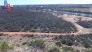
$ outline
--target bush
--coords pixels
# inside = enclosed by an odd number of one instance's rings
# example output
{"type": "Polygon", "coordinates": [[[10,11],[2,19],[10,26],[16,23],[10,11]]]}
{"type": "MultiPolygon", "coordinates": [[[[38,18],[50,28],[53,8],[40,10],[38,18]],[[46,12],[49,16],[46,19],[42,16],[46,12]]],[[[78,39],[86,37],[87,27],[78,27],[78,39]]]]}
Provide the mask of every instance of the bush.
{"type": "Polygon", "coordinates": [[[23,37],[29,37],[27,38],[34,37],[34,35],[32,34],[25,34],[27,35],[23,35],[23,37]]]}
{"type": "Polygon", "coordinates": [[[91,46],[87,40],[84,40],[82,43],[85,48],[90,48],[91,46]]]}
{"type": "Polygon", "coordinates": [[[49,50],[49,52],[59,52],[61,51],[57,48],[52,48],[54,49],[49,50]]]}
{"type": "Polygon", "coordinates": [[[61,42],[56,42],[55,44],[60,47],[61,46],[61,42]]]}
{"type": "Polygon", "coordinates": [[[67,44],[65,45],[72,46],[73,45],[73,41],[69,39],[64,39],[60,41],[63,43],[61,44],[67,44]]]}
{"type": "Polygon", "coordinates": [[[0,46],[0,50],[3,52],[7,52],[8,48],[9,50],[10,48],[7,42],[3,42],[0,46]]]}
{"type": "Polygon", "coordinates": [[[75,50],[71,47],[63,47],[62,50],[63,48],[63,52],[79,52],[79,50],[75,50]]]}
{"type": "Polygon", "coordinates": [[[92,52],[92,47],[91,49],[86,49],[82,51],[86,52],[92,52]]]}
{"type": "Polygon", "coordinates": [[[33,47],[36,48],[45,48],[45,44],[43,40],[34,40],[36,41],[32,41],[28,43],[28,45],[33,47]]]}

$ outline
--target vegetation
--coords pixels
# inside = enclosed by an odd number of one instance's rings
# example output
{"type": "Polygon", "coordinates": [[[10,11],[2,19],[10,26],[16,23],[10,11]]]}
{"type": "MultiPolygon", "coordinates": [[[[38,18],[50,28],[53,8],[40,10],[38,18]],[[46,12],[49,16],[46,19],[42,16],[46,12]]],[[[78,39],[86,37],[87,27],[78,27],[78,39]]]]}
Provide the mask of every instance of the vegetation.
{"type": "Polygon", "coordinates": [[[40,49],[45,48],[45,44],[43,40],[34,40],[36,41],[32,41],[28,43],[28,45],[33,47],[36,48],[40,49]]]}
{"type": "Polygon", "coordinates": [[[68,22],[60,18],[58,18],[50,13],[46,12],[43,12],[39,11],[41,12],[35,11],[30,11],[26,9],[24,9],[20,7],[14,7],[14,8],[13,12],[12,10],[10,14],[6,12],[5,13],[3,9],[1,12],[1,9],[0,8],[1,13],[0,11],[0,20],[1,18],[0,23],[0,31],[5,31],[3,32],[7,31],[12,32],[16,32],[23,31],[24,32],[28,31],[31,32],[29,31],[34,32],[48,32],[59,33],[63,32],[61,33],[66,33],[77,32],[77,30],[75,26],[70,22],[68,22]]]}
{"type": "Polygon", "coordinates": [[[79,50],[75,50],[71,47],[63,47],[62,50],[63,48],[63,52],[79,52],[79,50]]]}
{"type": "Polygon", "coordinates": [[[61,47],[62,43],[61,45],[61,42],[56,42],[56,45],[60,47],[61,47]]]}
{"type": "Polygon", "coordinates": [[[3,42],[0,46],[0,50],[3,52],[8,52],[6,51],[10,49],[10,48],[7,42],[3,42]]]}
{"type": "Polygon", "coordinates": [[[92,40],[92,34],[85,34],[83,35],[79,35],[73,36],[75,35],[70,35],[62,36],[64,35],[56,37],[54,39],[60,42],[62,43],[60,44],[64,44],[69,46],[73,45],[77,46],[80,45],[86,48],[90,48],[92,44],[91,38],[92,40]]]}
{"type": "Polygon", "coordinates": [[[92,21],[81,21],[77,22],[77,23],[85,28],[92,28],[92,21]]]}
{"type": "Polygon", "coordinates": [[[29,37],[27,38],[34,37],[34,35],[32,34],[27,34],[25,35],[21,35],[24,37],[29,37]]]}
{"type": "Polygon", "coordinates": [[[83,50],[83,52],[92,52],[92,48],[88,49],[83,50]]]}
{"type": "Polygon", "coordinates": [[[48,51],[50,52],[61,52],[58,48],[54,48],[50,50],[48,51]]]}
{"type": "Polygon", "coordinates": [[[82,43],[85,48],[90,48],[91,47],[89,41],[85,40],[83,40],[82,43]]]}
{"type": "Polygon", "coordinates": [[[64,39],[60,41],[62,42],[60,43],[68,45],[69,46],[73,45],[73,41],[69,39],[64,39]]]}

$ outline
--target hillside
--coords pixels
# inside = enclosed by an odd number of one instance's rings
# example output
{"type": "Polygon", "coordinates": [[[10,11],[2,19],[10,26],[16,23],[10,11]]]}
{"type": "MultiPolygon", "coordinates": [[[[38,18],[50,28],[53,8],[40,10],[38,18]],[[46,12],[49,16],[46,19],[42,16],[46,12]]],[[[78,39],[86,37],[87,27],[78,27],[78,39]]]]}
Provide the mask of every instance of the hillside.
{"type": "Polygon", "coordinates": [[[61,33],[62,31],[62,33],[77,32],[77,30],[75,26],[71,23],[66,21],[61,18],[57,18],[57,17],[53,15],[48,12],[42,12],[34,11],[30,11],[30,10],[19,7],[15,7],[14,10],[9,13],[7,11],[0,9],[0,31],[8,32],[6,31],[13,32],[21,32],[19,31],[26,32],[28,31],[33,32],[46,32],[61,33]]]}
{"type": "MultiPolygon", "coordinates": [[[[91,7],[91,5],[72,5],[70,4],[70,5],[62,5],[62,6],[61,5],[35,5],[35,6],[33,6],[31,5],[31,6],[28,5],[28,6],[15,6],[14,9],[9,13],[6,10],[3,10],[0,8],[0,52],[5,52],[6,51],[6,52],[92,52],[92,17],[90,16],[90,17],[88,17],[86,16],[85,18],[84,16],[81,16],[82,14],[81,11],[85,11],[85,10],[82,10],[83,9],[85,8],[86,9],[87,8],[87,11],[82,13],[90,13],[90,12],[87,12],[90,6],[91,7]],[[62,10],[61,7],[63,7],[73,11],[73,13],[76,13],[74,12],[75,9],[76,8],[76,10],[81,9],[81,11],[80,10],[78,14],[81,14],[81,15],[74,15],[71,12],[68,15],[67,10],[65,9],[66,10],[66,13],[63,13],[59,11],[62,10]],[[72,10],[72,9],[74,9],[74,10],[72,10]],[[89,7],[86,6],[89,6],[89,7]],[[71,8],[73,8],[71,9],[71,8]],[[67,8],[68,7],[68,8],[67,8]],[[77,8],[76,8],[77,7],[77,8]],[[85,7],[86,7],[86,8],[85,7]],[[59,10],[60,9],[60,10],[59,10]],[[71,15],[72,14],[72,15],[71,15]]],[[[89,15],[89,14],[86,14],[86,15],[89,15]]]]}

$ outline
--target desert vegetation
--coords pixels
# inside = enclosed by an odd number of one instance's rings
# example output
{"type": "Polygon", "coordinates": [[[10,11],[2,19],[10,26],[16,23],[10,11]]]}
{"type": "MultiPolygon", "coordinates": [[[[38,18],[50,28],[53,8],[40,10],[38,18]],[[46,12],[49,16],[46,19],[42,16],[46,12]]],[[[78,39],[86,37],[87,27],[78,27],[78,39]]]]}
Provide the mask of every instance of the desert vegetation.
{"type": "Polygon", "coordinates": [[[86,34],[84,35],[79,35],[73,36],[75,35],[69,35],[63,36],[55,37],[56,40],[59,40],[60,43],[58,43],[59,47],[61,43],[62,44],[69,46],[74,46],[72,45],[78,46],[82,46],[86,48],[91,48],[92,43],[91,45],[92,41],[91,42],[92,37],[92,34],[86,34]]]}
{"type": "Polygon", "coordinates": [[[13,36],[15,35],[3,35],[5,36],[1,35],[0,38],[0,42],[1,40],[0,45],[0,51],[5,52],[13,52],[11,51],[16,52],[17,51],[22,52],[20,51],[25,52],[29,52],[27,51],[34,52],[45,52],[43,51],[48,52],[70,52],[68,51],[73,52],[82,52],[80,51],[84,52],[88,52],[87,51],[91,52],[92,48],[91,44],[92,46],[92,40],[91,42],[92,36],[92,34],[88,34],[74,35],[68,35],[56,36],[58,37],[54,36],[53,39],[52,36],[46,37],[48,36],[42,35],[44,36],[36,35],[30,35],[30,33],[28,37],[28,35],[20,35],[22,36],[17,35],[13,36]],[[47,38],[50,40],[52,40],[48,38],[52,38],[53,41],[50,41],[50,42],[47,40],[42,40],[46,38],[47,38]],[[76,49],[76,47],[79,47],[78,46],[83,48],[80,49],[76,49]],[[11,37],[12,39],[14,41],[11,41],[11,37]],[[75,48],[74,48],[71,46],[75,46],[75,48]],[[17,40],[16,38],[17,36],[17,40]]]}
{"type": "Polygon", "coordinates": [[[85,28],[92,28],[92,21],[81,21],[77,22],[77,23],[85,28]]]}
{"type": "Polygon", "coordinates": [[[10,48],[10,47],[7,42],[3,42],[0,44],[0,48],[1,52],[7,52],[10,48]]]}
{"type": "Polygon", "coordinates": [[[12,12],[10,12],[10,14],[4,11],[4,10],[1,12],[0,13],[1,14],[0,17],[0,31],[8,32],[6,31],[11,32],[21,32],[19,31],[25,32],[29,31],[34,32],[48,32],[59,33],[63,32],[61,33],[66,33],[77,32],[77,30],[75,26],[71,23],[66,21],[61,18],[56,18],[58,17],[54,16],[51,14],[47,12],[44,13],[44,12],[31,11],[23,9],[20,7],[18,9],[16,6],[12,12]]]}
{"type": "MultiPolygon", "coordinates": [[[[74,12],[76,13],[77,12],[79,16],[82,13],[88,14],[92,14],[92,13],[88,11],[89,7],[87,6],[85,6],[85,7],[81,5],[82,6],[72,5],[65,5],[67,6],[63,5],[62,6],[60,5],[36,5],[34,6],[15,6],[13,10],[9,13],[5,10],[2,10],[0,7],[0,32],[21,32],[19,33],[23,32],[34,33],[32,34],[16,34],[16,33],[13,35],[4,34],[0,34],[0,52],[92,52],[92,34],[84,34],[74,35],[70,33],[73,33],[78,32],[77,27],[72,23],[63,19],[62,16],[60,17],[59,17],[52,15],[53,12],[57,12],[57,14],[59,10],[60,12],[59,11],[60,15],[61,13],[61,11],[74,13],[74,12]],[[48,34],[51,33],[53,34],[56,33],[62,34],[59,36],[54,36],[46,35],[48,34]],[[36,35],[36,34],[34,35],[35,32],[39,32],[43,33],[45,34],[44,35],[36,35]],[[67,35],[63,35],[62,33],[66,34],[67,35]],[[47,34],[46,34],[44,33],[47,33],[47,34]],[[78,49],[79,48],[81,49],[78,49]]],[[[80,20],[77,22],[76,23],[84,27],[85,28],[92,28],[92,21],[82,21],[80,20]]],[[[63,12],[62,14],[63,15],[63,12]]]]}
{"type": "Polygon", "coordinates": [[[36,41],[32,41],[28,43],[28,45],[33,47],[36,48],[40,49],[45,48],[45,45],[43,40],[34,40],[36,41]]]}

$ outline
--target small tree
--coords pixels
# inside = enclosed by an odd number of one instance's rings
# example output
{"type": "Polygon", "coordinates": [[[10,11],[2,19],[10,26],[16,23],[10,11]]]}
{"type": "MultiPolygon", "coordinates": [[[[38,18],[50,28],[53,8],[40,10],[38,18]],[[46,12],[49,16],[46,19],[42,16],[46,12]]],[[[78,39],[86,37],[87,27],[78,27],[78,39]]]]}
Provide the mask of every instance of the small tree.
{"type": "Polygon", "coordinates": [[[10,48],[7,42],[3,42],[0,47],[0,50],[3,52],[7,52],[8,48],[9,50],[10,48]]]}

